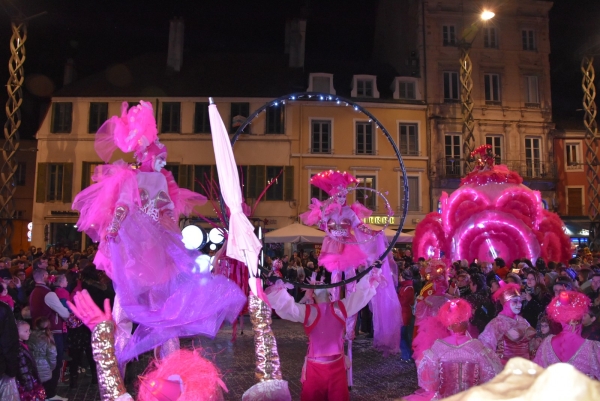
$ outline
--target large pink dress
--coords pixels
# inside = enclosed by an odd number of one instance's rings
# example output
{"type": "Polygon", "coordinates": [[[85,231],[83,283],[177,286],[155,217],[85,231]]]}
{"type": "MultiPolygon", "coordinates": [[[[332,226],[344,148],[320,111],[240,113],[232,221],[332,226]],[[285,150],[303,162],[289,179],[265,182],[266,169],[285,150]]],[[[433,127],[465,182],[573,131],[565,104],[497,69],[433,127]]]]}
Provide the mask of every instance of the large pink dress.
{"type": "Polygon", "coordinates": [[[109,165],[98,166],[93,177],[95,183],[78,194],[73,202],[73,209],[81,211],[77,226],[94,240],[100,242],[99,251],[93,262],[100,269],[104,269],[113,281],[117,295],[115,319],[122,329],[121,322],[133,321],[139,325],[129,340],[125,331],[119,331],[116,346],[117,356],[121,364],[132,359],[142,353],[153,349],[172,338],[198,335],[215,336],[224,320],[234,321],[244,304],[246,299],[239,287],[222,275],[212,277],[210,273],[194,273],[199,252],[186,250],[177,222],[180,213],[189,214],[198,199],[199,195],[177,187],[169,171],[155,172],[143,172],[133,169],[122,160],[109,165]],[[116,206],[125,206],[128,211],[120,226],[116,240],[106,240],[106,229],[112,220],[116,206]]]}
{"type": "Polygon", "coordinates": [[[436,400],[448,397],[462,391],[493,379],[502,369],[502,363],[492,350],[486,347],[477,339],[471,339],[459,345],[453,345],[444,340],[438,339],[429,350],[425,351],[417,369],[419,385],[424,391],[409,397],[411,401],[432,399],[436,400]]]}
{"type": "Polygon", "coordinates": [[[600,342],[588,340],[585,340],[583,343],[570,359],[566,361],[561,361],[552,347],[552,339],[555,335],[548,335],[544,340],[538,349],[535,357],[534,362],[545,368],[553,364],[563,362],[571,365],[584,374],[599,381],[600,379],[600,342]]]}
{"type": "Polygon", "coordinates": [[[530,359],[529,346],[530,340],[535,336],[536,332],[525,319],[518,315],[513,318],[500,314],[490,321],[478,338],[485,346],[495,351],[504,364],[512,357],[521,357],[525,359],[530,359]],[[515,329],[519,334],[518,338],[514,340],[510,338],[507,334],[510,329],[515,329]]]}

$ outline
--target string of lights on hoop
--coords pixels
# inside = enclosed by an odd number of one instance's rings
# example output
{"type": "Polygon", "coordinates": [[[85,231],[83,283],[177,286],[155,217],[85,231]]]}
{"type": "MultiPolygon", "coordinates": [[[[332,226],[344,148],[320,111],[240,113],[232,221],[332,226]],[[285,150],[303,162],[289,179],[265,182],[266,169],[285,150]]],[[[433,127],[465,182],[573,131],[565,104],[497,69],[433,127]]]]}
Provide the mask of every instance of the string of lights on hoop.
{"type": "MultiPolygon", "coordinates": [[[[380,255],[378,259],[365,270],[356,275],[355,277],[331,284],[321,285],[313,285],[309,284],[292,282],[285,279],[282,280],[297,287],[310,289],[338,287],[359,279],[365,275],[375,266],[379,267],[381,262],[391,251],[400,235],[405,222],[408,209],[409,194],[408,181],[406,170],[400,151],[393,138],[383,124],[368,110],[359,104],[349,99],[340,96],[317,92],[300,92],[282,96],[267,103],[256,110],[240,125],[231,139],[232,148],[245,128],[257,117],[271,107],[276,107],[296,102],[316,102],[333,103],[343,107],[350,107],[356,112],[362,113],[368,117],[370,121],[374,123],[376,130],[380,129],[392,147],[399,163],[400,171],[402,175],[403,195],[401,211],[397,231],[386,250],[380,255]]],[[[265,275],[271,272],[262,266],[258,266],[265,275]]]]}

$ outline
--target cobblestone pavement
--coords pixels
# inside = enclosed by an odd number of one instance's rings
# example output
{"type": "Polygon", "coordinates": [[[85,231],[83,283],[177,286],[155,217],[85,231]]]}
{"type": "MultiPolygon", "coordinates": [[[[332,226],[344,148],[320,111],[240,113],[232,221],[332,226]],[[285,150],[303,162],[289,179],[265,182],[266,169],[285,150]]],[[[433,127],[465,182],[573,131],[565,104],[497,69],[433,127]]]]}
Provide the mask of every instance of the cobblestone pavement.
{"type": "MultiPolygon", "coordinates": [[[[385,358],[378,352],[372,349],[372,339],[368,339],[363,335],[358,335],[353,344],[353,357],[354,383],[351,393],[351,401],[364,401],[394,400],[414,392],[417,387],[416,370],[414,364],[401,363],[398,355],[385,358]]],[[[237,341],[231,343],[232,326],[224,326],[215,339],[200,337],[184,341],[184,346],[203,347],[207,356],[213,359],[222,371],[224,381],[230,393],[225,394],[225,400],[241,400],[243,392],[255,383],[254,372],[255,367],[253,337],[248,317],[245,317],[244,335],[238,335],[237,341]]],[[[293,400],[299,400],[301,388],[300,377],[307,346],[307,340],[301,324],[275,319],[272,327],[277,339],[284,379],[288,381],[293,400]]],[[[97,385],[90,384],[91,378],[80,375],[78,388],[59,387],[58,394],[72,401],[91,401],[100,400],[97,385]]],[[[148,363],[150,355],[146,354],[127,368],[134,377],[141,373],[148,363]]],[[[127,385],[130,394],[135,394],[135,385],[127,385]]]]}

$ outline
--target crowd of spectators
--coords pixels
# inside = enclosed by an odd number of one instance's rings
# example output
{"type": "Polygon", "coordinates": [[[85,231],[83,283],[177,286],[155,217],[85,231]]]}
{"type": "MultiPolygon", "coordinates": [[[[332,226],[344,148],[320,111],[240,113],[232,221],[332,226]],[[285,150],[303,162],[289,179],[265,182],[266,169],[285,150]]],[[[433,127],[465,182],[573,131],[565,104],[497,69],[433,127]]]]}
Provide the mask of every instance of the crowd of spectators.
{"type": "Polygon", "coordinates": [[[57,385],[76,387],[79,374],[89,374],[92,382],[97,381],[91,348],[91,332],[68,310],[67,303],[77,291],[87,290],[98,305],[102,307],[105,297],[114,300],[114,291],[110,279],[91,262],[97,250],[93,245],[82,252],[73,251],[67,247],[50,247],[44,251],[40,248],[32,247],[27,251],[21,251],[16,255],[0,259],[0,330],[1,334],[0,349],[0,380],[15,378],[21,400],[66,400],[56,394],[57,385]]]}
{"type": "MultiPolygon", "coordinates": [[[[591,307],[588,313],[584,316],[582,334],[583,338],[600,342],[600,254],[591,254],[587,248],[582,249],[567,263],[551,262],[547,264],[539,258],[535,264],[525,258],[509,261],[498,258],[488,261],[453,261],[447,272],[448,289],[445,295],[449,299],[462,298],[469,302],[473,309],[470,331],[476,335],[482,332],[490,321],[498,315],[502,308],[500,304],[492,300],[492,294],[500,288],[501,280],[505,283],[515,283],[521,287],[522,308],[520,315],[538,332],[531,344],[531,355],[535,354],[536,347],[548,334],[556,334],[561,331],[561,327],[546,316],[546,309],[552,298],[565,290],[582,292],[589,297],[591,307]]],[[[402,341],[401,348],[403,361],[412,361],[410,352],[413,332],[415,305],[427,296],[423,289],[427,286],[428,280],[423,267],[428,263],[422,258],[413,262],[410,252],[394,251],[394,257],[399,269],[398,296],[402,306],[403,324],[408,327],[402,331],[402,341]]]]}

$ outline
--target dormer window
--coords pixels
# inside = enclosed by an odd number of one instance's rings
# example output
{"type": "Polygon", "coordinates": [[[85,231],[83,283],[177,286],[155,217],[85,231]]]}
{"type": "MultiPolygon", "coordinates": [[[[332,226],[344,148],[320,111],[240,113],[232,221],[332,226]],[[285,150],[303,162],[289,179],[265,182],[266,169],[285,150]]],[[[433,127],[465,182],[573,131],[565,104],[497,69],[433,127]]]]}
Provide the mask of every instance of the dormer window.
{"type": "Polygon", "coordinates": [[[336,92],[333,86],[333,74],[321,73],[311,73],[309,76],[309,85],[307,91],[310,92],[315,92],[326,93],[335,95],[336,92]]]}
{"type": "Polygon", "coordinates": [[[376,82],[376,76],[372,75],[354,75],[352,84],[352,88],[351,97],[366,98],[379,98],[379,93],[377,89],[376,82]]]}
{"type": "Polygon", "coordinates": [[[419,89],[418,84],[418,79],[411,77],[396,77],[392,86],[394,92],[393,99],[410,100],[420,100],[421,98],[419,89]]]}

